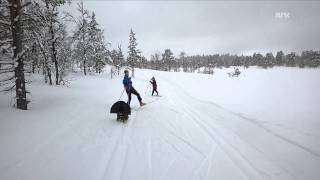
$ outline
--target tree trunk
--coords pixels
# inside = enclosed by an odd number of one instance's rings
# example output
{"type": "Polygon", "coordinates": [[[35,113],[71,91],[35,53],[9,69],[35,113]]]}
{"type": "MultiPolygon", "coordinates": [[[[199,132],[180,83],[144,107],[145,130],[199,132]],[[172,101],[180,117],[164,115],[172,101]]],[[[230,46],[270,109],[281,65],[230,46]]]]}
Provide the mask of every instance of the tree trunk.
{"type": "Polygon", "coordinates": [[[13,58],[16,62],[15,70],[15,74],[16,82],[15,80],[16,92],[16,99],[17,107],[18,109],[27,110],[26,88],[25,87],[24,66],[23,60],[22,57],[22,39],[21,18],[21,1],[19,0],[9,0],[10,5],[11,3],[10,10],[10,16],[12,27],[13,47],[15,47],[14,50],[13,58]]]}
{"type": "Polygon", "coordinates": [[[48,80],[46,70],[44,65],[43,68],[43,72],[45,83],[48,83],[48,80]]]}
{"type": "Polygon", "coordinates": [[[55,42],[52,43],[52,47],[53,51],[52,49],[53,53],[53,61],[55,66],[55,70],[56,76],[55,74],[56,78],[56,85],[59,85],[59,74],[58,63],[56,55],[57,57],[57,53],[55,47],[55,42]]]}
{"type": "MultiPolygon", "coordinates": [[[[52,41],[52,52],[53,56],[52,57],[52,61],[53,61],[55,66],[56,80],[56,85],[59,85],[59,73],[58,64],[57,57],[57,53],[55,45],[56,41],[54,35],[54,31],[52,22],[53,20],[51,19],[50,25],[50,29],[52,41]]],[[[54,12],[54,9],[53,10],[54,12]]]]}
{"type": "Polygon", "coordinates": [[[32,72],[34,75],[35,71],[35,63],[33,61],[32,66],[32,72]]]}
{"type": "MultiPolygon", "coordinates": [[[[83,61],[84,75],[87,75],[86,64],[86,50],[84,47],[83,52],[83,61]]],[[[82,38],[84,44],[84,42],[85,38],[83,33],[82,38]]]]}
{"type": "Polygon", "coordinates": [[[88,74],[86,72],[86,58],[84,57],[83,65],[84,67],[83,66],[84,70],[84,75],[88,74]]]}
{"type": "MultiPolygon", "coordinates": [[[[53,24],[53,19],[55,8],[54,6],[52,9],[52,13],[50,18],[50,22],[49,31],[51,35],[51,43],[52,57],[51,57],[55,67],[55,79],[56,85],[59,85],[59,71],[58,67],[57,54],[55,44],[56,43],[53,24]]],[[[48,11],[50,11],[50,7],[48,1],[49,0],[46,0],[46,7],[48,11]]],[[[51,79],[51,71],[49,77],[51,79]]],[[[51,80],[49,81],[51,82],[51,80]]]]}
{"type": "Polygon", "coordinates": [[[54,32],[52,23],[51,21],[50,29],[52,41],[52,61],[54,62],[55,68],[55,75],[56,85],[59,85],[59,73],[58,64],[57,57],[57,53],[55,45],[54,32]]]}
{"type": "Polygon", "coordinates": [[[87,74],[86,69],[86,57],[87,59],[86,54],[86,50],[84,44],[86,43],[85,40],[85,26],[84,21],[85,23],[84,11],[83,6],[83,2],[80,3],[82,3],[81,6],[82,10],[81,8],[82,18],[82,23],[83,21],[82,30],[82,41],[83,45],[82,43],[83,49],[83,56],[84,60],[83,58],[84,75],[86,75],[87,74]]]}
{"type": "Polygon", "coordinates": [[[47,68],[47,73],[49,80],[49,84],[52,85],[53,85],[52,80],[52,76],[50,67],[47,65],[46,70],[47,68]]]}

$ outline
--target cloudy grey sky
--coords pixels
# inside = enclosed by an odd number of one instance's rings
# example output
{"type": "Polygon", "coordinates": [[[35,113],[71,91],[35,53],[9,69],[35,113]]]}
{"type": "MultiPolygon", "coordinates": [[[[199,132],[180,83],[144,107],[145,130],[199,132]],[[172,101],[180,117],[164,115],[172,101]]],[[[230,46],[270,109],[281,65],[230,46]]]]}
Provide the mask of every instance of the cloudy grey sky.
{"type": "MultiPolygon", "coordinates": [[[[105,33],[106,40],[111,43],[111,48],[116,48],[118,43],[122,43],[123,51],[127,53],[128,35],[131,27],[135,32],[138,43],[138,47],[148,59],[153,52],[162,52],[167,48],[173,49],[174,55],[178,55],[180,51],[185,51],[187,55],[200,54],[228,53],[235,54],[251,54],[254,52],[259,52],[263,53],[281,50],[288,52],[294,51],[299,52],[306,49],[311,49],[320,50],[320,1],[284,1],[280,2],[274,1],[224,1],[170,1],[166,0],[162,1],[97,1],[87,0],[83,2],[87,10],[95,12],[98,22],[105,33]]],[[[76,14],[76,1],[69,5],[65,5],[63,10],[76,14]]]]}

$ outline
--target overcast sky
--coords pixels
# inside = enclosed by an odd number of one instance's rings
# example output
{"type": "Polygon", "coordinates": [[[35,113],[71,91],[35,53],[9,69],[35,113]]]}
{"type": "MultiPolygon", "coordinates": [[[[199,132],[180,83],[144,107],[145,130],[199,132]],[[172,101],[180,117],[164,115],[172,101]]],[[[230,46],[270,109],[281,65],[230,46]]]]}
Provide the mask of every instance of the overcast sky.
{"type": "MultiPolygon", "coordinates": [[[[320,50],[320,1],[285,1],[281,2],[271,1],[261,1],[257,2],[251,1],[222,2],[216,1],[150,1],[94,1],[88,0],[84,2],[85,8],[96,13],[97,20],[101,27],[104,31],[106,40],[111,44],[111,48],[116,48],[118,43],[122,43],[123,51],[127,52],[129,30],[131,28],[135,31],[138,42],[138,47],[148,59],[153,52],[162,52],[167,48],[172,49],[176,57],[180,51],[185,51],[187,55],[202,54],[227,53],[236,54],[251,54],[254,52],[259,52],[263,53],[281,50],[288,52],[294,51],[299,52],[308,49],[320,50]]],[[[65,5],[63,10],[76,14],[76,1],[69,5],[65,5]]]]}

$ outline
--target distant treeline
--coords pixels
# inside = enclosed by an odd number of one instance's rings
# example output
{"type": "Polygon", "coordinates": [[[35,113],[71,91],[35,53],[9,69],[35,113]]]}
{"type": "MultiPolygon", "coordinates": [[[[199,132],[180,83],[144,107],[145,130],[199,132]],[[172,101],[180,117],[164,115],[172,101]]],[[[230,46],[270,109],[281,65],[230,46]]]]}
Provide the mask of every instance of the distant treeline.
{"type": "Polygon", "coordinates": [[[315,68],[320,66],[320,51],[304,51],[300,54],[293,52],[285,55],[282,51],[277,52],[275,56],[271,53],[267,53],[264,55],[260,53],[255,53],[251,56],[223,54],[206,55],[202,55],[186,56],[184,52],[181,52],[178,57],[174,57],[170,49],[166,49],[163,54],[156,53],[152,55],[149,61],[144,58],[142,58],[137,62],[136,67],[158,70],[171,71],[180,71],[181,68],[185,72],[193,72],[199,68],[204,67],[208,69],[217,68],[235,66],[242,66],[246,67],[253,66],[258,66],[264,68],[270,68],[276,66],[296,67],[305,68],[303,67],[315,68]]]}

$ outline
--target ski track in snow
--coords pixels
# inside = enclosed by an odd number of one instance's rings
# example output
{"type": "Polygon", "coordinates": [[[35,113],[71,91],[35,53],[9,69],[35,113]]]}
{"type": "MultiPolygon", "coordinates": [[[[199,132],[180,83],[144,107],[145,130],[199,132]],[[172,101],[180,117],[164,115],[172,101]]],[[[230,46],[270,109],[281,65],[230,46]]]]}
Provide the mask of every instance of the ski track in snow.
{"type": "MultiPolygon", "coordinates": [[[[207,111],[208,114],[203,114],[203,111],[199,110],[197,104],[208,104],[216,108],[213,109],[221,109],[224,113],[224,115],[232,115],[238,117],[238,119],[247,121],[256,126],[260,129],[279,139],[308,153],[313,154],[314,158],[319,159],[319,153],[316,152],[304,146],[299,144],[294,141],[279,134],[267,128],[253,119],[247,118],[238,113],[233,112],[222,107],[216,104],[209,102],[198,100],[189,95],[176,85],[169,79],[165,78],[165,82],[169,82],[171,84],[166,87],[174,87],[174,91],[178,89],[180,92],[175,94],[175,97],[180,97],[185,96],[182,99],[176,98],[174,102],[180,101],[180,104],[177,104],[177,106],[187,109],[183,112],[188,114],[193,120],[197,122],[199,126],[211,136],[213,141],[214,141],[228,154],[229,158],[233,160],[236,165],[246,174],[248,179],[273,179],[266,173],[262,171],[257,169],[250,161],[251,160],[246,159],[246,155],[242,154],[231,142],[230,144],[228,139],[224,138],[224,136],[221,132],[221,126],[219,131],[214,127],[202,119],[218,119],[222,116],[215,117],[214,111],[209,115],[209,111],[207,111]],[[251,167],[251,173],[249,169],[244,169],[245,165],[244,162],[247,162],[247,165],[251,167]],[[220,137],[223,141],[219,142],[216,137],[220,137]],[[243,160],[238,160],[235,156],[239,156],[243,160]],[[222,144],[226,143],[228,144],[226,148],[222,144]],[[189,102],[185,100],[189,98],[189,102]],[[229,150],[235,150],[232,152],[229,150]],[[204,116],[208,116],[207,118],[204,116]],[[253,177],[250,175],[254,175],[253,177]]],[[[291,173],[286,169],[281,167],[275,162],[272,162],[277,166],[286,173],[288,173],[291,177],[291,179],[297,179],[297,177],[291,173]]],[[[262,154],[266,158],[269,156],[256,148],[253,147],[257,152],[262,154]]],[[[245,142],[240,136],[236,134],[238,137],[248,145],[252,147],[249,143],[245,142]]],[[[225,133],[229,130],[222,132],[225,133]]]]}
{"type": "MultiPolygon", "coordinates": [[[[249,122],[256,126],[273,135],[277,137],[278,138],[282,139],[282,140],[306,151],[312,154],[318,158],[320,158],[320,154],[319,153],[294,141],[281,135],[270,129],[269,129],[262,124],[255,120],[250,118],[248,118],[244,116],[239,113],[237,113],[227,110],[223,108],[225,111],[239,117],[241,119],[249,122]]],[[[216,106],[216,105],[209,102],[205,102],[203,103],[208,103],[214,105],[212,106],[216,106]]],[[[288,128],[284,126],[279,125],[277,126],[282,126],[280,127],[289,129],[288,128]]],[[[311,134],[303,133],[301,134],[309,135],[311,134]]]]}
{"type": "MultiPolygon", "coordinates": [[[[25,151],[21,150],[17,157],[8,162],[0,162],[0,180],[43,180],[69,179],[86,180],[151,180],[184,179],[206,180],[217,179],[240,179],[249,180],[269,179],[290,180],[295,179],[300,180],[304,179],[317,180],[320,174],[316,169],[320,163],[320,152],[296,141],[272,129],[273,126],[290,130],[284,125],[260,121],[227,109],[213,102],[198,99],[175,83],[175,79],[168,77],[166,73],[159,73],[156,77],[161,86],[160,96],[151,97],[143,94],[145,83],[153,74],[149,71],[139,70],[133,80],[134,86],[140,93],[147,105],[143,107],[137,107],[136,97],[132,96],[132,111],[128,121],[124,123],[115,121],[115,115],[109,114],[109,109],[116,98],[108,99],[105,106],[98,107],[105,102],[99,102],[101,90],[94,87],[102,85],[106,90],[111,83],[121,83],[121,76],[109,82],[99,77],[84,78],[76,81],[83,81],[90,85],[76,85],[83,88],[85,86],[86,90],[77,94],[83,98],[82,104],[77,104],[76,99],[72,102],[65,102],[72,104],[75,112],[67,122],[60,124],[51,130],[52,134],[44,139],[36,139],[33,145],[25,145],[25,151]],[[92,95],[92,99],[86,96],[88,92],[92,95]],[[305,158],[304,162],[299,162],[305,158]]],[[[111,94],[118,93],[120,86],[116,89],[106,92],[102,99],[106,99],[111,94]]],[[[313,134],[297,131],[297,133],[316,138],[313,134]]],[[[0,159],[4,159],[9,153],[0,155],[0,159]]],[[[126,96],[121,98],[126,101],[126,96]]]]}
{"type": "MultiPolygon", "coordinates": [[[[192,109],[195,107],[188,107],[187,105],[188,103],[182,101],[180,104],[177,104],[177,107],[181,107],[185,108],[184,113],[186,113],[197,123],[199,127],[203,130],[211,137],[212,141],[216,143],[227,155],[244,174],[246,175],[247,179],[260,179],[260,177],[256,174],[255,174],[255,170],[254,166],[251,165],[249,161],[242,156],[239,151],[238,151],[231,145],[230,144],[228,148],[224,143],[228,142],[223,140],[217,140],[219,139],[215,137],[222,137],[221,135],[208,129],[208,124],[205,124],[203,120],[202,122],[201,119],[196,117],[195,115],[195,111],[192,109]],[[247,168],[246,169],[245,165],[244,163],[240,164],[241,160],[243,162],[248,162],[248,165],[246,165],[251,167],[247,168]],[[244,159],[239,159],[239,158],[243,158],[244,159]],[[234,152],[231,151],[233,150],[234,152]],[[253,169],[248,169],[251,168],[253,169]]],[[[179,89],[179,93],[181,94],[183,93],[181,89],[179,89]]],[[[166,79],[167,82],[170,82],[170,80],[166,79]]],[[[191,97],[187,97],[185,98],[189,98],[191,97]]],[[[201,114],[200,116],[197,117],[201,117],[201,114]]],[[[173,85],[173,83],[170,84],[173,85]]]]}

